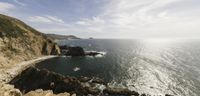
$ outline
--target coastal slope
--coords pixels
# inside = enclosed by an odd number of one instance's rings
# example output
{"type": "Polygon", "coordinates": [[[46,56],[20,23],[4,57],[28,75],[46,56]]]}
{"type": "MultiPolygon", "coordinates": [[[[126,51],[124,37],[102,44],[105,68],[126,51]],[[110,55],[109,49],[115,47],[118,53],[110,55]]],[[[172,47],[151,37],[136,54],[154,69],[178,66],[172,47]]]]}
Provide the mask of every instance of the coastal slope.
{"type": "Polygon", "coordinates": [[[20,62],[30,60],[34,58],[46,55],[55,55],[60,53],[60,51],[56,43],[54,43],[51,39],[47,38],[47,36],[40,32],[29,26],[23,22],[15,18],[8,16],[7,16],[0,14],[0,52],[1,50],[0,57],[0,67],[6,67],[11,66],[20,62]]]}
{"type": "Polygon", "coordinates": [[[46,36],[52,39],[59,40],[65,40],[76,39],[80,39],[80,38],[73,35],[65,35],[51,34],[45,34],[46,36]]]}

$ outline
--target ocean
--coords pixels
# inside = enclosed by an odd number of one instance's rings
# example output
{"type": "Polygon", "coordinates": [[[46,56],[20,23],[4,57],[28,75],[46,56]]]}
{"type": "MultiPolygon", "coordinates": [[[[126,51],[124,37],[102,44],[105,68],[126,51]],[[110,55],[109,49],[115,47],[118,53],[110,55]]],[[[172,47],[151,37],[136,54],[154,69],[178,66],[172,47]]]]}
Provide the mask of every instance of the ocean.
{"type": "Polygon", "coordinates": [[[158,95],[171,94],[177,96],[200,96],[200,40],[183,40],[179,39],[175,40],[159,39],[135,40],[117,39],[81,39],[79,40],[65,40],[57,41],[59,45],[79,46],[83,47],[85,51],[98,51],[103,53],[103,55],[99,55],[95,57],[88,56],[84,57],[66,57],[64,56],[46,60],[37,64],[37,68],[44,68],[64,75],[77,77],[81,76],[92,77],[98,77],[103,79],[108,82],[108,86],[128,88],[132,90],[138,91],[140,93],[145,93],[151,95],[158,95]]]}

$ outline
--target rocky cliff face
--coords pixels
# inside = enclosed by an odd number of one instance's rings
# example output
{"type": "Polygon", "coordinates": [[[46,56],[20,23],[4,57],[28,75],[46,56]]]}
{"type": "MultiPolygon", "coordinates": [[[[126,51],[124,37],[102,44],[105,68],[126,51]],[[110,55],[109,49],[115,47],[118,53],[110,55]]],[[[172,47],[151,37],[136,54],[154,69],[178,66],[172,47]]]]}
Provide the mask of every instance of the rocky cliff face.
{"type": "Polygon", "coordinates": [[[60,51],[58,46],[49,39],[43,34],[34,29],[27,25],[23,22],[19,20],[18,19],[3,15],[0,14],[0,67],[3,66],[7,66],[18,63],[19,62],[29,60],[39,56],[52,54],[53,55],[60,54],[60,51]]]}

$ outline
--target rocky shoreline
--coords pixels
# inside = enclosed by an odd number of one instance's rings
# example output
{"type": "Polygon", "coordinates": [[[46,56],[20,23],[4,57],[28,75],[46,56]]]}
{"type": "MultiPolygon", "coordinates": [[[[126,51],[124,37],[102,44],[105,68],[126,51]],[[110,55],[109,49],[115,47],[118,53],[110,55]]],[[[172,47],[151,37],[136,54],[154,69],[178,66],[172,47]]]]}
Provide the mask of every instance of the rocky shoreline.
{"type": "Polygon", "coordinates": [[[34,64],[37,64],[35,63],[40,62],[44,60],[56,57],[57,56],[42,56],[44,57],[39,57],[35,59],[29,61],[25,61],[18,64],[14,64],[11,68],[10,66],[8,67],[4,67],[0,68],[0,94],[3,94],[3,96],[22,96],[22,94],[20,91],[21,90],[19,90],[13,87],[15,86],[12,85],[7,83],[9,82],[15,77],[18,75],[24,70],[30,67],[30,66],[34,66],[34,64]],[[17,94],[21,94],[21,95],[17,95],[17,94]]]}
{"type": "Polygon", "coordinates": [[[122,96],[139,96],[139,93],[125,88],[112,88],[106,85],[107,83],[102,80],[98,78],[85,78],[87,77],[79,78],[79,79],[75,77],[66,76],[43,69],[41,70],[34,67],[30,67],[24,71],[8,83],[15,85],[16,88],[20,89],[23,94],[25,94],[32,90],[40,89],[47,90],[51,90],[56,94],[67,92],[71,94],[75,94],[78,96],[84,96],[89,94],[95,96],[99,95],[108,96],[117,96],[115,95],[122,96]]]}
{"type": "MultiPolygon", "coordinates": [[[[0,94],[5,94],[2,96],[150,96],[152,95],[144,94],[140,94],[136,91],[132,91],[126,88],[119,88],[109,87],[105,81],[99,78],[95,77],[91,78],[85,77],[78,77],[64,76],[60,74],[52,72],[48,70],[44,69],[41,70],[34,67],[35,64],[44,60],[53,58],[59,56],[55,55],[59,52],[57,50],[61,50],[60,56],[64,55],[67,56],[95,56],[102,53],[95,52],[91,52],[89,51],[85,52],[83,48],[81,47],[59,46],[59,47],[54,46],[52,49],[50,54],[56,54],[54,55],[46,56],[32,60],[23,62],[10,67],[1,68],[0,71],[0,94]]],[[[171,96],[173,95],[165,94],[165,96],[171,96]]]]}
{"type": "MultiPolygon", "coordinates": [[[[0,76],[1,76],[0,81],[0,86],[1,86],[0,90],[0,94],[5,94],[2,96],[89,96],[140,96],[150,96],[152,95],[144,94],[139,94],[138,92],[129,90],[130,89],[119,88],[115,88],[107,86],[107,82],[99,78],[93,77],[95,78],[82,77],[78,78],[69,76],[64,76],[57,73],[52,72],[45,69],[40,70],[34,67],[35,64],[44,60],[53,58],[59,56],[46,56],[44,57],[43,57],[18,64],[17,64],[11,68],[5,69],[1,69],[0,76]]],[[[172,95],[166,94],[165,96],[174,96],[172,95]]]]}
{"type": "MultiPolygon", "coordinates": [[[[44,60],[53,58],[58,56],[48,56],[44,57],[29,61],[18,64],[16,65],[19,67],[15,67],[5,70],[4,75],[5,76],[3,80],[1,77],[1,83],[3,84],[0,84],[1,88],[0,94],[5,94],[2,96],[150,96],[152,95],[145,94],[141,94],[135,91],[132,91],[126,88],[119,88],[109,87],[105,81],[99,78],[95,77],[91,78],[87,77],[82,77],[76,78],[78,77],[64,76],[63,75],[44,69],[38,69],[34,67],[35,64],[44,60]]],[[[165,94],[165,96],[172,96],[174,95],[165,94]]],[[[1,76],[3,76],[2,71],[1,73],[2,75],[0,75],[1,76]]]]}

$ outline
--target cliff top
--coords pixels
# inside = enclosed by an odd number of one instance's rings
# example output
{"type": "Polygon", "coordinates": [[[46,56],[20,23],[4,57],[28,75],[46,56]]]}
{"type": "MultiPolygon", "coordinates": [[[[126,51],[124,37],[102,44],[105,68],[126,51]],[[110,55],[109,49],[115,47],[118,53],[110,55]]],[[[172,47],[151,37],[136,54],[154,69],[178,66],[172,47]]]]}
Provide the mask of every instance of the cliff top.
{"type": "Polygon", "coordinates": [[[35,34],[33,35],[38,35],[42,36],[46,38],[46,36],[44,36],[44,35],[33,28],[29,26],[23,22],[15,18],[1,14],[0,15],[0,37],[21,37],[26,36],[31,34],[29,33],[35,34]]]}

